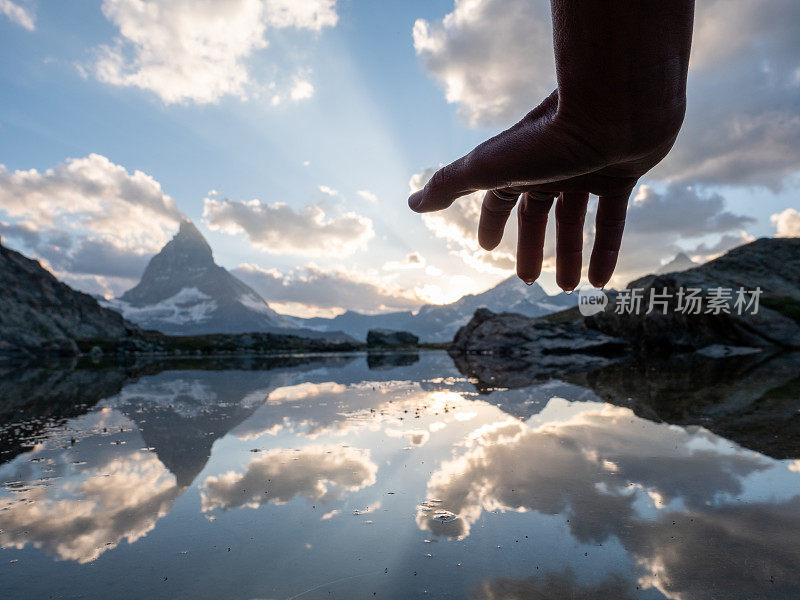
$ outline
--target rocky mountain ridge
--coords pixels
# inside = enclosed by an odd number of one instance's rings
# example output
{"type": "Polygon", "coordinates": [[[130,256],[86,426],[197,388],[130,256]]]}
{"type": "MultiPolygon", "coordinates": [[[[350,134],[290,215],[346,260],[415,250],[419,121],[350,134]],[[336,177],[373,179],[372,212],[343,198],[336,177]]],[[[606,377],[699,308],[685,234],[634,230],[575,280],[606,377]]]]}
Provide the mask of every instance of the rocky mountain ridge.
{"type": "Polygon", "coordinates": [[[78,350],[76,340],[90,338],[109,341],[136,334],[139,329],[115,311],[100,306],[96,300],[90,296],[74,290],[47,271],[38,262],[0,245],[0,355],[76,354],[78,350]]]}

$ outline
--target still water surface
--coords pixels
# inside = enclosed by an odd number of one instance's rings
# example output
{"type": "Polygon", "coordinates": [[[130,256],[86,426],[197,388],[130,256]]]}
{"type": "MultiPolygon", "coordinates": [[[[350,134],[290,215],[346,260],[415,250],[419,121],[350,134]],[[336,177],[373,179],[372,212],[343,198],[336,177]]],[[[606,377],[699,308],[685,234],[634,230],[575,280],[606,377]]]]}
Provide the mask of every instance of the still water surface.
{"type": "Polygon", "coordinates": [[[800,598],[800,460],[777,460],[746,449],[698,427],[680,427],[641,419],[628,409],[604,403],[591,389],[553,379],[517,390],[478,391],[445,354],[431,352],[410,359],[343,357],[260,370],[172,370],[130,378],[119,384],[82,375],[71,392],[88,405],[63,416],[42,412],[5,428],[4,463],[0,467],[0,576],[3,598],[201,598],[252,599],[463,598],[477,599],[602,598],[800,598]],[[8,439],[27,436],[26,445],[8,439]]]}

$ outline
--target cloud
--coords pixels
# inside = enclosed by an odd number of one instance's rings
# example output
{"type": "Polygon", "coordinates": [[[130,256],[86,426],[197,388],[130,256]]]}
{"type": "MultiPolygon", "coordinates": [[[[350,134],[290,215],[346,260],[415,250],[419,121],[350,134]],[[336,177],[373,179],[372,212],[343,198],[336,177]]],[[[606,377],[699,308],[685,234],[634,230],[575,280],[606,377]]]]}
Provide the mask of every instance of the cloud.
{"type": "Polygon", "coordinates": [[[359,190],[355,193],[360,197],[372,203],[376,203],[378,199],[376,194],[368,190],[359,190]]]}
{"type": "Polygon", "coordinates": [[[0,165],[0,210],[11,218],[24,220],[28,227],[38,229],[82,230],[113,237],[121,247],[136,245],[152,248],[159,247],[165,240],[168,231],[172,231],[180,218],[180,214],[172,198],[164,193],[159,183],[149,175],[137,170],[132,173],[101,155],[91,154],[84,158],[73,158],[43,172],[34,170],[10,172],[4,165],[0,165]]]}
{"type": "Polygon", "coordinates": [[[752,217],[734,214],[724,209],[724,200],[719,194],[711,193],[704,196],[691,187],[672,185],[663,193],[658,193],[649,185],[640,185],[629,207],[626,226],[640,234],[671,233],[688,238],[714,233],[721,233],[740,228],[756,221],[752,217]]]}
{"type": "Polygon", "coordinates": [[[101,155],[92,154],[84,158],[73,158],[42,172],[32,169],[11,172],[0,164],[0,213],[12,221],[0,223],[0,230],[4,237],[17,241],[30,253],[42,260],[60,276],[90,275],[132,279],[139,276],[151,254],[161,248],[174,232],[181,217],[173,199],[166,195],[157,181],[141,171],[130,172],[101,155]]]}
{"type": "Polygon", "coordinates": [[[307,99],[312,97],[314,93],[314,87],[310,81],[296,77],[293,80],[292,86],[289,92],[289,97],[293,100],[297,101],[307,99]]]}
{"type": "MultiPolygon", "coordinates": [[[[675,184],[660,192],[647,185],[640,185],[629,204],[626,226],[615,276],[611,283],[615,286],[623,285],[635,277],[655,271],[664,259],[671,258],[680,251],[687,251],[701,260],[752,240],[744,228],[756,221],[752,217],[732,213],[725,209],[725,201],[719,194],[702,192],[695,187],[675,184]],[[708,238],[717,240],[711,243],[708,238]]],[[[584,256],[590,256],[593,241],[594,207],[587,216],[585,235],[584,256]]]]}
{"type": "Polygon", "coordinates": [[[353,212],[346,212],[329,217],[321,205],[313,203],[298,211],[283,202],[268,204],[256,199],[248,202],[233,201],[228,199],[219,200],[213,192],[204,202],[203,216],[209,228],[233,235],[243,233],[255,246],[274,254],[291,254],[309,256],[349,255],[366,247],[368,240],[374,237],[372,221],[353,212]]]}
{"type": "Polygon", "coordinates": [[[402,261],[388,261],[383,266],[383,270],[392,271],[400,270],[417,269],[425,268],[427,261],[419,252],[413,252],[406,255],[405,259],[402,261]]]}
{"type": "Polygon", "coordinates": [[[709,261],[730,250],[741,245],[754,241],[755,237],[743,230],[733,234],[728,234],[722,235],[714,244],[701,243],[692,249],[688,251],[695,261],[701,263],[709,261]]]}
{"type": "Polygon", "coordinates": [[[508,577],[498,577],[481,581],[475,584],[469,596],[469,600],[527,600],[553,598],[576,600],[606,600],[610,598],[621,600],[634,600],[630,583],[618,575],[613,575],[597,583],[580,583],[580,577],[570,569],[560,573],[549,573],[516,580],[508,577]]]}
{"type": "Polygon", "coordinates": [[[414,48],[428,74],[444,88],[447,101],[458,105],[459,114],[472,126],[490,126],[509,123],[519,119],[555,89],[555,73],[549,2],[523,0],[456,0],[454,10],[436,24],[421,19],[416,20],[413,29],[414,48]]]}
{"type": "MultiPolygon", "coordinates": [[[[711,184],[762,185],[778,190],[800,167],[800,5],[794,0],[710,0],[697,3],[688,92],[688,109],[683,129],[673,150],[650,177],[676,182],[701,182],[711,184]]],[[[453,11],[434,24],[418,19],[413,28],[414,46],[427,73],[444,87],[447,101],[458,104],[459,113],[471,126],[504,126],[518,120],[555,88],[550,10],[547,2],[528,2],[524,0],[456,0],[453,11]]]]}
{"type": "Polygon", "coordinates": [[[204,512],[216,509],[229,510],[241,507],[257,508],[268,503],[283,504],[298,496],[323,504],[343,496],[345,492],[354,492],[375,484],[378,467],[371,459],[368,450],[335,446],[314,446],[299,450],[289,449],[272,450],[252,461],[243,474],[230,471],[221,475],[208,477],[203,484],[201,505],[204,512]],[[329,486],[336,486],[336,491],[329,486]]]}
{"type": "Polygon", "coordinates": [[[112,277],[136,280],[140,278],[152,255],[148,252],[140,252],[119,247],[107,239],[95,238],[84,238],[67,248],[59,247],[52,245],[42,245],[37,248],[37,253],[48,262],[51,269],[76,275],[97,275],[103,277],[112,277]]]}
{"type": "Polygon", "coordinates": [[[2,14],[18,25],[32,32],[35,28],[35,16],[31,8],[16,3],[11,0],[0,0],[0,14],[2,14]]]}
{"type": "Polygon", "coordinates": [[[338,191],[326,185],[319,185],[318,188],[320,192],[329,196],[336,196],[338,195],[338,191]]]}
{"type": "MultiPolygon", "coordinates": [[[[199,3],[188,0],[103,0],[102,11],[106,18],[119,29],[119,35],[112,44],[100,46],[94,68],[95,75],[102,81],[115,85],[136,87],[154,92],[166,103],[214,103],[227,94],[244,98],[252,84],[248,61],[256,51],[264,49],[268,44],[266,30],[290,28],[317,32],[324,28],[336,25],[338,18],[334,0],[209,0],[199,3]]],[[[313,87],[307,80],[294,80],[289,96],[294,99],[308,98],[313,92],[313,87]]]]}
{"type": "Polygon", "coordinates": [[[274,269],[264,269],[255,265],[243,264],[233,270],[234,274],[253,288],[273,305],[280,304],[300,304],[308,307],[345,309],[367,311],[373,311],[377,308],[400,310],[418,308],[422,302],[413,292],[381,285],[375,277],[368,277],[341,269],[324,269],[312,263],[286,274],[274,269]]]}
{"type": "Polygon", "coordinates": [[[781,212],[771,215],[770,220],[776,225],[777,235],[783,237],[793,237],[800,236],[800,212],[792,208],[788,208],[781,212]]]}

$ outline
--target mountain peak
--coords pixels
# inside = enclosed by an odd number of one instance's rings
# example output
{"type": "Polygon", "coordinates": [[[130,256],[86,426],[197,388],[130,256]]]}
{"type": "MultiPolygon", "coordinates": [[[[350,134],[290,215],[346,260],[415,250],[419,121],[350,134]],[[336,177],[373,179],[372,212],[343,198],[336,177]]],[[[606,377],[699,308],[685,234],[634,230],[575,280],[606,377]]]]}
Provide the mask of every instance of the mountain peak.
{"type": "Polygon", "coordinates": [[[275,313],[261,296],[243,282],[215,263],[211,247],[191,220],[183,219],[175,236],[150,261],[139,283],[114,302],[114,306],[133,321],[144,327],[174,334],[203,333],[235,333],[295,328],[294,324],[275,313]]]}
{"type": "Polygon", "coordinates": [[[178,232],[175,237],[201,239],[205,242],[205,239],[201,233],[190,219],[184,217],[181,221],[178,232]]]}
{"type": "Polygon", "coordinates": [[[656,272],[658,274],[663,274],[683,271],[698,266],[685,252],[679,252],[673,259],[660,267],[656,272]]]}
{"type": "Polygon", "coordinates": [[[190,219],[183,219],[180,224],[179,231],[165,247],[161,251],[159,255],[166,254],[180,255],[188,263],[201,263],[205,265],[209,263],[213,263],[213,253],[210,246],[204,237],[190,219]]]}
{"type": "Polygon", "coordinates": [[[193,281],[204,274],[218,269],[213,257],[212,249],[195,225],[189,219],[183,219],[177,233],[150,261],[138,285],[125,293],[120,299],[135,306],[140,306],[160,301],[177,294],[183,287],[197,287],[193,281]]]}

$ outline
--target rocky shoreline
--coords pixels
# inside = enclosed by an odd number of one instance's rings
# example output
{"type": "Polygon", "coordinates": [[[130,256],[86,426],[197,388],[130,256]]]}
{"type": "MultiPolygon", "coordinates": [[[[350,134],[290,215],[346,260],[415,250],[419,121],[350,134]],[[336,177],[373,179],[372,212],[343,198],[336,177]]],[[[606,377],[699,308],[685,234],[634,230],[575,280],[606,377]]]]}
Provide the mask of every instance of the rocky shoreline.
{"type": "Polygon", "coordinates": [[[599,367],[608,363],[600,358],[628,355],[670,356],[674,354],[699,352],[708,356],[723,356],[762,349],[783,350],[800,348],[800,238],[765,238],[737,248],[710,262],[683,272],[643,277],[628,284],[627,290],[638,290],[644,300],[660,293],[668,298],[664,306],[652,311],[620,312],[612,307],[622,292],[609,293],[609,305],[601,312],[584,318],[576,308],[539,318],[507,313],[497,314],[484,309],[477,311],[472,320],[457,333],[449,352],[455,356],[486,355],[509,357],[529,363],[528,370],[555,371],[574,368],[573,362],[581,364],[594,363],[599,367]],[[679,290],[697,290],[702,306],[710,305],[716,289],[759,290],[758,311],[738,313],[733,307],[734,297],[729,298],[725,308],[718,311],[705,310],[695,314],[679,310],[679,290]],[[553,356],[570,355],[562,362],[553,356]]]}

